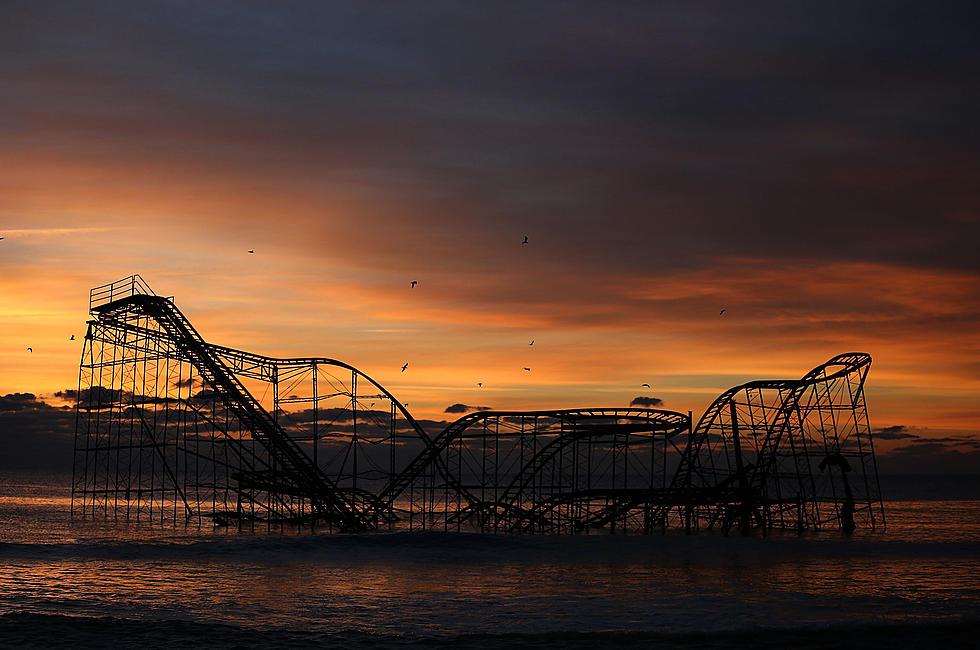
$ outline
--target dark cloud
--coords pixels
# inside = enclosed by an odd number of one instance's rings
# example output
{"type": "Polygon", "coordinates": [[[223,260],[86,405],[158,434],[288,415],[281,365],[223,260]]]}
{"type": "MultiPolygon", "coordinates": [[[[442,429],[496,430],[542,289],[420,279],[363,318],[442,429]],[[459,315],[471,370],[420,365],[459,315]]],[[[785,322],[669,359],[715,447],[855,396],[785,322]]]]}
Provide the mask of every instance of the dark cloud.
{"type": "MultiPolygon", "coordinates": [[[[280,409],[280,417],[291,425],[306,426],[311,425],[315,420],[322,426],[330,426],[351,423],[353,412],[348,408],[329,407],[331,408],[321,408],[314,412],[312,408],[303,409],[296,411],[285,411],[280,409]]],[[[356,411],[360,420],[374,420],[381,426],[387,426],[387,421],[391,414],[389,410],[366,407],[362,403],[356,411]]],[[[446,423],[441,421],[426,421],[438,427],[446,423]]],[[[399,412],[398,420],[404,420],[399,412]]]]}
{"type": "Polygon", "coordinates": [[[884,433],[888,434],[903,433],[907,428],[903,425],[893,425],[886,427],[882,427],[875,430],[876,433],[884,433]]]}
{"type": "Polygon", "coordinates": [[[13,393],[0,397],[0,450],[0,469],[71,471],[75,420],[74,408],[68,407],[56,407],[48,404],[31,393],[13,393]]]}
{"type": "MultiPolygon", "coordinates": [[[[15,470],[71,472],[72,468],[76,417],[74,408],[70,406],[55,407],[34,394],[25,392],[0,396],[0,466],[0,470],[15,470]]],[[[349,434],[354,430],[348,412],[344,409],[324,409],[319,412],[319,422],[324,433],[349,434]]],[[[374,411],[361,411],[358,430],[363,435],[387,435],[389,431],[388,412],[374,411]],[[378,427],[372,426],[371,417],[378,418],[378,427]]],[[[312,409],[284,415],[280,422],[287,431],[308,435],[302,428],[312,422],[312,409]]],[[[146,400],[133,407],[127,401],[116,405],[118,417],[126,421],[146,412],[139,404],[145,405],[157,400],[146,400]]],[[[419,424],[433,436],[449,424],[444,421],[422,420],[419,424]]],[[[408,435],[402,444],[410,444],[412,431],[404,419],[399,418],[399,432],[408,435]]],[[[56,393],[60,400],[77,397],[77,391],[70,389],[56,393]]],[[[189,408],[183,416],[187,422],[192,422],[195,412],[189,408]]],[[[227,414],[219,404],[217,421],[223,421],[227,414]]],[[[327,449],[335,440],[328,437],[320,443],[327,449]]],[[[203,435],[202,440],[207,441],[209,436],[203,435]]]]}
{"type": "Polygon", "coordinates": [[[933,445],[940,444],[948,447],[967,446],[980,446],[980,439],[972,436],[942,436],[940,437],[931,437],[927,438],[921,437],[911,442],[909,447],[904,447],[896,449],[896,451],[913,448],[920,449],[927,445],[933,445]]]}
{"type": "Polygon", "coordinates": [[[461,414],[475,411],[479,412],[492,410],[492,407],[482,406],[473,406],[460,403],[449,405],[444,411],[445,413],[454,414],[461,414]]]}
{"type": "Polygon", "coordinates": [[[655,397],[637,396],[630,401],[630,406],[639,406],[647,408],[658,407],[663,405],[663,400],[655,397]]]}
{"type": "Polygon", "coordinates": [[[874,438],[882,440],[912,440],[921,437],[906,430],[906,426],[902,425],[894,425],[892,426],[884,427],[874,430],[874,438]]]}
{"type": "MultiPolygon", "coordinates": [[[[888,453],[902,453],[908,450],[922,449],[934,445],[943,445],[950,448],[961,446],[980,446],[980,436],[969,434],[935,435],[928,429],[923,429],[917,434],[908,433],[903,426],[902,431],[898,431],[895,435],[905,437],[888,438],[886,433],[885,439],[903,439],[908,438],[908,442],[903,446],[891,449],[888,453]]],[[[875,431],[875,438],[882,437],[881,432],[875,431]]],[[[881,430],[885,432],[896,427],[887,427],[881,430]]]]}
{"type": "MultiPolygon", "coordinates": [[[[0,395],[0,447],[5,451],[0,456],[0,470],[20,470],[71,471],[75,421],[74,408],[67,406],[53,406],[31,392],[0,395]]],[[[968,434],[909,438],[897,437],[918,435],[908,432],[908,427],[896,426],[881,428],[877,435],[897,436],[889,439],[908,439],[907,445],[877,454],[881,473],[929,474],[933,473],[952,474],[975,473],[980,464],[980,437],[968,434]]],[[[323,409],[318,412],[319,420],[327,430],[341,434],[351,432],[352,425],[345,409],[323,409]]],[[[299,430],[311,422],[312,410],[284,414],[282,421],[287,430],[299,430]]],[[[380,433],[387,425],[388,411],[361,411],[362,419],[358,431],[371,432],[370,417],[378,417],[380,433]]],[[[421,420],[420,424],[432,437],[448,425],[447,421],[421,420]]],[[[72,389],[56,393],[61,400],[78,395],[72,389]]],[[[487,408],[459,404],[452,407],[470,410],[487,408]]],[[[510,416],[504,420],[514,424],[522,421],[521,416],[510,416]]],[[[133,407],[127,406],[120,416],[128,418],[133,407]]],[[[401,431],[410,431],[401,419],[401,431]]],[[[659,401],[656,397],[639,399],[659,401]]],[[[142,410],[138,406],[132,413],[142,410]]],[[[330,445],[329,439],[322,444],[330,445]]]]}
{"type": "MultiPolygon", "coordinates": [[[[191,160],[300,191],[299,168],[315,175],[317,188],[384,198],[400,208],[374,218],[420,230],[492,234],[503,230],[548,232],[550,247],[538,253],[544,260],[575,258],[578,265],[603,268],[696,265],[719,254],[889,261],[976,269],[978,131],[972,126],[980,105],[980,88],[968,82],[980,63],[975,41],[975,7],[951,2],[924,12],[919,2],[698,4],[637,3],[624,1],[475,7],[451,2],[270,5],[191,3],[134,9],[128,3],[21,3],[0,25],[0,47],[5,73],[5,139],[28,147],[39,138],[34,125],[66,149],[90,147],[119,161],[191,160]],[[674,242],[649,256],[650,240],[674,242]]],[[[460,259],[473,252],[448,247],[460,259]]],[[[390,252],[378,243],[378,260],[390,252]]]]}
{"type": "Polygon", "coordinates": [[[417,419],[417,423],[431,436],[436,435],[452,423],[448,422],[450,421],[425,419],[417,419]]]}
{"type": "Polygon", "coordinates": [[[879,470],[884,473],[933,474],[952,474],[975,473],[980,466],[980,435],[965,433],[948,433],[944,435],[936,435],[928,429],[919,430],[916,434],[909,433],[908,427],[885,427],[876,433],[876,437],[888,440],[904,440],[904,445],[878,452],[879,470]]]}
{"type": "Polygon", "coordinates": [[[34,394],[30,393],[12,393],[0,397],[0,413],[9,413],[38,409],[38,403],[34,394]]]}
{"type": "Polygon", "coordinates": [[[102,404],[114,404],[124,400],[126,396],[120,389],[111,389],[100,386],[96,386],[78,391],[74,389],[66,389],[55,393],[54,396],[69,401],[77,401],[82,404],[96,406],[102,404]]]}
{"type": "Polygon", "coordinates": [[[96,386],[78,391],[71,388],[53,393],[55,397],[71,402],[76,402],[87,408],[96,409],[102,409],[130,405],[163,404],[169,404],[181,402],[179,398],[173,397],[146,395],[137,394],[119,389],[111,389],[100,386],[96,386]]]}
{"type": "Polygon", "coordinates": [[[976,474],[980,464],[980,440],[970,436],[948,436],[937,438],[920,438],[898,448],[879,454],[878,459],[879,472],[901,474],[976,474]]]}
{"type": "MultiPolygon", "coordinates": [[[[289,412],[280,411],[281,416],[291,423],[297,425],[309,425],[316,421],[320,424],[325,425],[329,423],[346,423],[351,421],[352,415],[350,409],[344,408],[322,408],[315,411],[312,408],[289,412]]],[[[373,411],[367,409],[358,411],[362,416],[366,414],[374,414],[380,416],[386,415],[385,411],[373,411]]]]}

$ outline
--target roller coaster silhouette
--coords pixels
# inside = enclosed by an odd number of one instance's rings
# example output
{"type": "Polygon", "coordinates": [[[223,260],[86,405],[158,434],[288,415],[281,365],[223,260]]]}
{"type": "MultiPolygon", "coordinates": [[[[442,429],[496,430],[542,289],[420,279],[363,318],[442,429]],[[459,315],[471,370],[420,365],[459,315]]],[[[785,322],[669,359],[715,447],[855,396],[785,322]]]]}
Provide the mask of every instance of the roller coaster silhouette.
{"type": "Polygon", "coordinates": [[[532,411],[486,411],[468,414],[431,436],[389,391],[350,364],[321,357],[278,359],[207,343],[169,297],[157,296],[138,275],[92,289],[77,394],[72,516],[176,524],[255,526],[301,525],[342,532],[378,530],[440,530],[551,534],[604,532],[649,533],[671,530],[699,531],[884,528],[884,514],[864,393],[871,358],[862,352],[838,355],[796,380],[752,381],[723,392],[694,424],[690,413],[641,408],[593,408],[532,411]]]}

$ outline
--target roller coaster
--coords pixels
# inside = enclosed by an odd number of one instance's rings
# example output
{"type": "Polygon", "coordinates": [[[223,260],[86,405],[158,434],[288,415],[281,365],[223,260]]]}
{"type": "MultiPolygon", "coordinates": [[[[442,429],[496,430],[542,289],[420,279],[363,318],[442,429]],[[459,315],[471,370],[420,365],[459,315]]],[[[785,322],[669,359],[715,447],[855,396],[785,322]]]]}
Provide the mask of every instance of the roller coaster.
{"type": "Polygon", "coordinates": [[[206,342],[170,297],[157,296],[139,275],[91,289],[88,324],[79,371],[71,505],[73,517],[178,525],[259,526],[307,526],[337,532],[424,530],[542,534],[635,533],[791,529],[882,529],[885,522],[864,390],[871,357],[862,353],[840,354],[796,380],[751,381],[723,392],[694,424],[691,414],[648,408],[593,408],[527,411],[482,411],[465,415],[431,436],[392,393],[352,365],[324,357],[273,358],[206,342]]]}

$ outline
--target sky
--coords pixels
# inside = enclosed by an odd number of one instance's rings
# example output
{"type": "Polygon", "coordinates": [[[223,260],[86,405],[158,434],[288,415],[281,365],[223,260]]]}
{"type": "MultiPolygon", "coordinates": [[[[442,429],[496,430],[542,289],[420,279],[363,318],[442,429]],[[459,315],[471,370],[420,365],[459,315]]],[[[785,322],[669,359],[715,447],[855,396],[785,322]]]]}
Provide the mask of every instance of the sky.
{"type": "Polygon", "coordinates": [[[44,433],[64,420],[62,392],[76,386],[89,289],[138,272],[158,294],[171,296],[208,341],[273,356],[326,356],[349,362],[388,388],[420,418],[451,421],[454,403],[513,409],[627,405],[638,396],[661,400],[664,408],[698,414],[726,387],[756,378],[795,378],[840,352],[863,351],[874,356],[867,391],[872,425],[891,468],[980,473],[980,133],[980,58],[971,3],[839,2],[754,3],[542,2],[528,3],[70,2],[0,0],[0,435],[33,446],[26,456],[45,457],[44,433]]]}

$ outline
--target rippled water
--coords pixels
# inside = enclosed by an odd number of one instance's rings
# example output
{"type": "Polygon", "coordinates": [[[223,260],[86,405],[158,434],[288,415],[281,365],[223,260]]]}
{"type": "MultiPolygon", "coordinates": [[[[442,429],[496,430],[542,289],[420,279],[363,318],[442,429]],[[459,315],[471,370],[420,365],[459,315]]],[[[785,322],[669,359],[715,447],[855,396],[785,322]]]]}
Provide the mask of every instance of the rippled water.
{"type": "Polygon", "coordinates": [[[797,647],[836,645],[907,647],[923,640],[967,647],[976,638],[980,573],[980,502],[967,490],[945,494],[927,482],[923,498],[888,502],[889,529],[884,534],[738,537],[668,535],[651,537],[596,536],[544,537],[425,533],[334,535],[249,533],[69,520],[67,482],[63,477],[0,476],[0,643],[42,645],[168,645],[186,642],[216,646],[319,645],[366,647],[449,643],[481,647],[629,645],[673,647],[743,647],[747,642],[797,647]]]}

